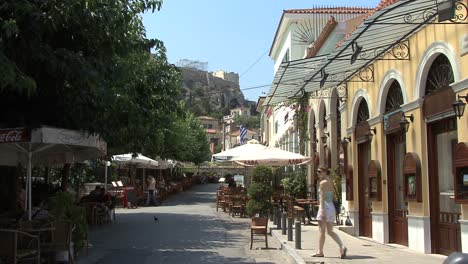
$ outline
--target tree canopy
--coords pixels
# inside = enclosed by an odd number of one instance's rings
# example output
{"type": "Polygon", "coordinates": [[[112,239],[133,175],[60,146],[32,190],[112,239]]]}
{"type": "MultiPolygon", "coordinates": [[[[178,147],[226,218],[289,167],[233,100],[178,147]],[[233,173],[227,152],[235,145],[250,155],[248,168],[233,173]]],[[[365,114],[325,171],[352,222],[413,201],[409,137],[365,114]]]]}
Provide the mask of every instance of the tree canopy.
{"type": "Polygon", "coordinates": [[[161,9],[162,0],[5,0],[0,6],[0,95],[0,127],[15,127],[20,126],[35,127],[46,125],[86,131],[99,134],[107,141],[109,154],[124,152],[141,152],[147,155],[175,158],[176,153],[167,151],[166,145],[174,141],[170,129],[186,120],[183,105],[179,102],[181,85],[180,71],[167,61],[166,50],[161,40],[147,38],[140,14],[148,10],[153,11],[161,9]]]}

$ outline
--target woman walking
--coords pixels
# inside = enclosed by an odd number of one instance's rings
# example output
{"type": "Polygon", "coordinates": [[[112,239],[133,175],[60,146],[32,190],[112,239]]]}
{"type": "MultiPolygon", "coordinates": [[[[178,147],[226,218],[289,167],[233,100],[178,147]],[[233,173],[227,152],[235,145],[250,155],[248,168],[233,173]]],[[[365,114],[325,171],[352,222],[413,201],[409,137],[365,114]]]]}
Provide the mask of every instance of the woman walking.
{"type": "Polygon", "coordinates": [[[334,191],[332,182],[329,176],[329,169],[324,167],[318,168],[318,173],[320,181],[319,190],[319,210],[317,215],[317,219],[319,223],[319,248],[315,255],[311,255],[314,257],[324,257],[323,250],[324,245],[325,241],[325,231],[327,231],[328,235],[339,245],[340,249],[340,256],[342,259],[346,257],[347,249],[338,236],[333,230],[333,225],[336,219],[336,214],[335,207],[333,201],[333,197],[334,191]]]}

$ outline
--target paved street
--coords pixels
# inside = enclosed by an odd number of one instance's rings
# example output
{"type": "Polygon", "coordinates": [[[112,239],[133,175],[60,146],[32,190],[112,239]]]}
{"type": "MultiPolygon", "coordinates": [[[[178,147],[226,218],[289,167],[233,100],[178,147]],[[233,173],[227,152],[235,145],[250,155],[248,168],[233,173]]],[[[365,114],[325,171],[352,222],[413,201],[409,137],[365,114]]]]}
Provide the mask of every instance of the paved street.
{"type": "Polygon", "coordinates": [[[117,220],[111,224],[99,227],[92,227],[90,234],[90,242],[92,246],[89,250],[89,254],[83,253],[78,257],[78,263],[82,264],[89,263],[130,263],[134,264],[147,263],[288,263],[287,255],[281,249],[280,242],[269,236],[269,249],[259,249],[264,246],[263,240],[253,245],[259,248],[250,251],[250,219],[233,218],[222,212],[215,212],[215,191],[218,184],[209,184],[207,185],[198,185],[187,191],[173,195],[160,207],[141,207],[137,209],[117,209],[117,220]],[[159,221],[154,221],[154,216],[158,217],[159,221]]]}

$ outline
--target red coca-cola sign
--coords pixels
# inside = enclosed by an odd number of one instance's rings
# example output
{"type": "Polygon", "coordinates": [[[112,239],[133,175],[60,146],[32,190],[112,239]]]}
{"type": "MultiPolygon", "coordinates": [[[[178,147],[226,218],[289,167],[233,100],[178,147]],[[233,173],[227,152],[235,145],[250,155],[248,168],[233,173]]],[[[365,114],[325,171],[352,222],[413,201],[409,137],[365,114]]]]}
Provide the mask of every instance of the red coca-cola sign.
{"type": "Polygon", "coordinates": [[[9,143],[22,142],[29,141],[30,139],[30,134],[28,129],[24,128],[16,128],[12,129],[0,129],[0,143],[9,143]]]}

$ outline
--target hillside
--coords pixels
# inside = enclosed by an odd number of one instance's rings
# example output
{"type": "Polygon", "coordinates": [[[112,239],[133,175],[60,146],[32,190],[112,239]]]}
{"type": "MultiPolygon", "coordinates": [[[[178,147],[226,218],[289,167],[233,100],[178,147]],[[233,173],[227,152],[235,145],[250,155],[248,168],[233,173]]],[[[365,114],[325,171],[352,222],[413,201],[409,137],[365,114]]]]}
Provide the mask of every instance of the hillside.
{"type": "Polygon", "coordinates": [[[232,80],[216,77],[213,73],[193,68],[180,67],[183,78],[182,87],[186,108],[197,116],[210,116],[216,118],[220,118],[225,115],[228,115],[230,109],[240,106],[249,106],[253,110],[252,114],[255,115],[255,106],[256,102],[245,100],[244,96],[240,88],[238,81],[237,74],[229,73],[234,75],[232,80]]]}

